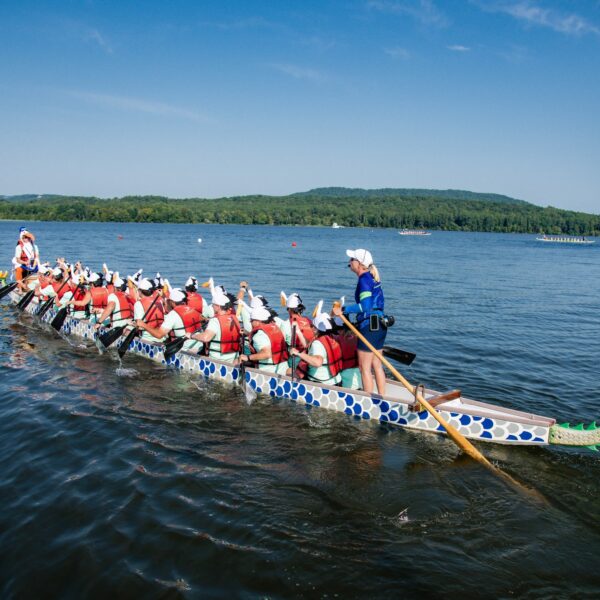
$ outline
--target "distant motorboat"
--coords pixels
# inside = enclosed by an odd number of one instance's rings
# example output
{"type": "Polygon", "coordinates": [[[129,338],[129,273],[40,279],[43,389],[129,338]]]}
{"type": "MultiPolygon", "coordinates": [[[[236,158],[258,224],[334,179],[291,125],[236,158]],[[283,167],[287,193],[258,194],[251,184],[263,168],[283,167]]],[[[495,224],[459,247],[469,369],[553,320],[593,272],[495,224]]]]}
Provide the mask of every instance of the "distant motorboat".
{"type": "Polygon", "coordinates": [[[405,229],[398,231],[399,235],[410,236],[428,236],[432,233],[425,230],[414,230],[405,229]]]}
{"type": "Polygon", "coordinates": [[[543,242],[559,243],[576,244],[582,244],[587,245],[595,243],[595,240],[588,240],[583,236],[579,236],[575,237],[571,236],[548,236],[544,234],[542,237],[537,237],[535,240],[543,242]]]}
{"type": "Polygon", "coordinates": [[[344,228],[344,226],[339,225],[335,222],[334,222],[331,227],[331,228],[336,229],[344,228]]]}

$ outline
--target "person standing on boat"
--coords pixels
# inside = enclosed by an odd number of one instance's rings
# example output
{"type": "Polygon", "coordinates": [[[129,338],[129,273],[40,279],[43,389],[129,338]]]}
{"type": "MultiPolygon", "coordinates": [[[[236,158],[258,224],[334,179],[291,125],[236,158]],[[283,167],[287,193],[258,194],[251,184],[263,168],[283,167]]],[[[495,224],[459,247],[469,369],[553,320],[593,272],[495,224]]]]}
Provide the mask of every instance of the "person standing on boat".
{"type": "MultiPolygon", "coordinates": [[[[371,253],[367,249],[346,250],[349,261],[348,266],[358,277],[357,286],[355,292],[355,304],[342,307],[334,307],[333,312],[334,316],[356,314],[356,325],[360,333],[379,351],[383,348],[387,332],[387,328],[381,322],[384,312],[384,297],[379,273],[374,263],[371,253]]],[[[358,360],[364,391],[369,394],[373,392],[375,382],[379,394],[385,394],[385,374],[381,362],[359,338],[357,346],[358,350],[358,360]]]]}
{"type": "Polygon", "coordinates": [[[211,302],[214,315],[208,322],[205,331],[186,335],[187,338],[200,341],[207,345],[210,357],[225,361],[232,362],[236,360],[240,352],[241,346],[241,327],[237,317],[232,310],[234,297],[216,287],[212,293],[211,302]]]}
{"type": "Polygon", "coordinates": [[[240,354],[240,362],[255,362],[258,368],[267,372],[285,375],[288,367],[288,351],[284,336],[274,319],[271,311],[264,306],[257,306],[250,309],[250,317],[252,328],[250,340],[251,351],[250,355],[240,354]]]}
{"type": "MultiPolygon", "coordinates": [[[[136,322],[136,326],[141,329],[146,331],[156,339],[164,340],[170,334],[173,339],[177,338],[186,337],[187,332],[191,334],[196,332],[204,320],[201,314],[197,311],[186,305],[186,293],[182,290],[178,288],[172,288],[168,295],[167,306],[170,310],[166,314],[162,323],[159,327],[155,327],[139,318],[136,322]]],[[[202,349],[202,345],[201,341],[187,339],[182,348],[185,351],[196,353],[202,349]]]]}
{"type": "Polygon", "coordinates": [[[333,323],[328,313],[318,313],[313,322],[313,327],[316,335],[306,351],[301,351],[296,348],[291,348],[290,353],[300,358],[300,362],[296,370],[298,378],[305,378],[310,381],[331,385],[337,385],[341,383],[342,359],[341,347],[333,335],[333,323]]]}
{"type": "Polygon", "coordinates": [[[19,290],[26,292],[28,287],[24,280],[38,272],[39,262],[39,250],[35,243],[35,236],[22,226],[19,231],[19,239],[17,243],[12,261],[14,269],[15,279],[17,281],[19,290]]]}

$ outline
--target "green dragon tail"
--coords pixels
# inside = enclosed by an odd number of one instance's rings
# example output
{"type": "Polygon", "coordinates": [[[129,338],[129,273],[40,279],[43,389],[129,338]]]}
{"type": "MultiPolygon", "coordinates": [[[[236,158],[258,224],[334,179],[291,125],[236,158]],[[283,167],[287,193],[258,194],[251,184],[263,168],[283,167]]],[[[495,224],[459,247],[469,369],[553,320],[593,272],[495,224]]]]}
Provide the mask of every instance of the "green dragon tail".
{"type": "Polygon", "coordinates": [[[550,427],[549,444],[586,447],[594,451],[598,451],[600,443],[600,428],[593,421],[586,429],[582,423],[572,427],[569,423],[557,424],[550,427]]]}

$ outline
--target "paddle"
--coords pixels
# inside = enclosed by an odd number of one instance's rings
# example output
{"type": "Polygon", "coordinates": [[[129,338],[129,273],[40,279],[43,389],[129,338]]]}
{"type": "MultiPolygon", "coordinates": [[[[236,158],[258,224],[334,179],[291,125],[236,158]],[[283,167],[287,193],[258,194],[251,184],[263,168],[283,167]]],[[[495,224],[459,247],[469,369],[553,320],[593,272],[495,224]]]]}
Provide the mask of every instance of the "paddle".
{"type": "MultiPolygon", "coordinates": [[[[66,305],[59,310],[53,319],[50,324],[57,332],[61,329],[68,315],[69,305],[66,305]]],[[[81,283],[77,285],[75,292],[82,287],[81,283]]]]}
{"type": "MultiPolygon", "coordinates": [[[[291,369],[292,391],[292,400],[293,398],[293,393],[295,386],[295,368],[296,370],[295,361],[296,356],[292,354],[291,359],[291,369]]],[[[290,348],[296,348],[296,323],[293,323],[291,330],[291,341],[290,348]]]]}
{"type": "Polygon", "coordinates": [[[35,290],[29,290],[23,297],[19,302],[18,301],[17,307],[20,311],[24,311],[25,309],[29,304],[33,298],[35,294],[35,290]]]}
{"type": "Polygon", "coordinates": [[[55,299],[63,288],[68,283],[69,279],[67,278],[61,285],[54,296],[50,297],[38,310],[35,315],[41,319],[48,311],[54,303],[55,299]]]}
{"type": "Polygon", "coordinates": [[[13,283],[6,285],[1,288],[0,289],[0,299],[2,299],[16,288],[18,284],[18,282],[13,282],[13,283]]]}
{"type": "Polygon", "coordinates": [[[178,352],[182,348],[184,344],[187,339],[186,337],[179,337],[164,344],[164,359],[168,362],[172,356],[178,352]]]}
{"type": "MultiPolygon", "coordinates": [[[[129,333],[125,339],[120,345],[118,349],[118,353],[121,358],[125,355],[128,350],[130,345],[134,338],[140,334],[140,330],[135,326],[129,333]]],[[[149,307],[145,312],[142,318],[144,322],[160,296],[157,291],[155,298],[149,307]]]]}
{"type": "Polygon", "coordinates": [[[387,357],[400,363],[408,366],[412,364],[412,363],[416,357],[416,354],[400,349],[385,345],[382,349],[382,354],[387,357]]]}

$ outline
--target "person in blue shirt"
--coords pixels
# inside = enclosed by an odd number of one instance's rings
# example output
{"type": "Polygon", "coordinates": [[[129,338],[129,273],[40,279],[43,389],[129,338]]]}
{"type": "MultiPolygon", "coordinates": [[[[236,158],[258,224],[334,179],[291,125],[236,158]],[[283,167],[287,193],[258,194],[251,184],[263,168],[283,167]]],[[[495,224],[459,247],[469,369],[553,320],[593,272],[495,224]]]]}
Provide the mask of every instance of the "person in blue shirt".
{"type": "MultiPolygon", "coordinates": [[[[365,338],[379,351],[384,347],[387,329],[380,321],[384,314],[384,297],[379,274],[370,252],[364,249],[346,250],[347,255],[350,259],[348,266],[359,277],[355,293],[355,304],[348,305],[333,309],[333,314],[356,315],[356,327],[365,338]]],[[[369,394],[373,392],[374,386],[373,374],[377,387],[378,394],[385,394],[385,373],[381,362],[359,338],[358,343],[358,361],[363,383],[363,389],[369,394]]]]}

